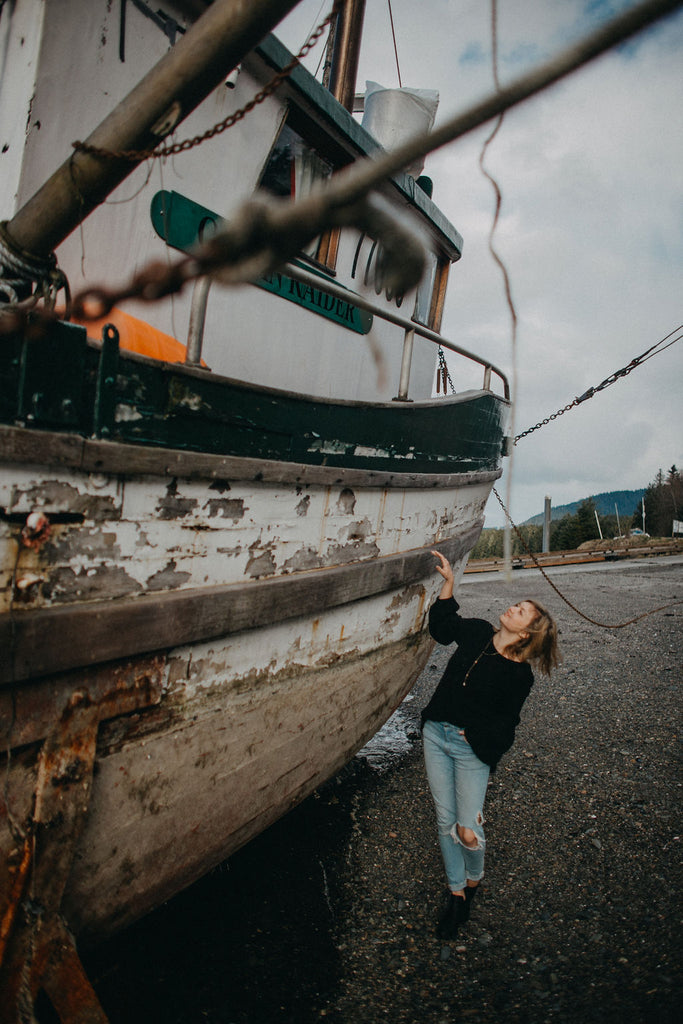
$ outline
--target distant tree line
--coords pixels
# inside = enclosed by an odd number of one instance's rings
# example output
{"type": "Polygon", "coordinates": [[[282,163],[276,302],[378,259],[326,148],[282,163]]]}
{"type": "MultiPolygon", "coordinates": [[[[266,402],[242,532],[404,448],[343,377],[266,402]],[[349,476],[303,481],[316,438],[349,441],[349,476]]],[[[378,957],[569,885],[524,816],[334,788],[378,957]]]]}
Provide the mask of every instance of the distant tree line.
{"type": "MultiPolygon", "coordinates": [[[[672,536],[673,520],[683,519],[683,475],[673,465],[666,475],[660,470],[652,484],[645,490],[645,529],[651,536],[668,537],[672,536]]],[[[600,539],[595,503],[592,497],[583,501],[575,514],[567,514],[551,523],[549,551],[572,550],[587,541],[600,539]]],[[[642,529],[642,508],[640,504],[635,510],[618,518],[616,512],[612,515],[600,515],[599,520],[603,538],[610,539],[629,533],[633,528],[642,529]]],[[[543,526],[527,524],[517,528],[522,539],[512,531],[512,556],[516,557],[525,554],[527,550],[536,553],[543,550],[543,526]]],[[[504,529],[485,529],[469,557],[477,559],[498,558],[503,557],[504,529]]]]}
{"type": "MultiPolygon", "coordinates": [[[[683,475],[674,464],[666,474],[660,469],[652,483],[647,487],[644,497],[646,530],[651,536],[668,537],[672,536],[673,520],[683,520],[683,475]]],[[[634,515],[632,526],[642,526],[642,510],[638,509],[634,515]]]]}

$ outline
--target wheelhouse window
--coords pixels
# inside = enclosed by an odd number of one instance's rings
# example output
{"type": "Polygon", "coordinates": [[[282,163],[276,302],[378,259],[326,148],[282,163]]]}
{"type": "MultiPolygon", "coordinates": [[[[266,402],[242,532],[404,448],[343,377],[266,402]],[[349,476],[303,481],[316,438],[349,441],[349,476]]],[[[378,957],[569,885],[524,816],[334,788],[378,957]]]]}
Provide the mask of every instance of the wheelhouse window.
{"type": "MultiPolygon", "coordinates": [[[[299,199],[305,197],[317,182],[329,178],[335,169],[333,163],[322,155],[317,149],[289,124],[285,124],[281,130],[262,175],[260,187],[274,195],[299,199]]],[[[314,239],[304,251],[305,255],[333,269],[336,257],[337,244],[334,239],[339,233],[335,230],[314,239]]]]}

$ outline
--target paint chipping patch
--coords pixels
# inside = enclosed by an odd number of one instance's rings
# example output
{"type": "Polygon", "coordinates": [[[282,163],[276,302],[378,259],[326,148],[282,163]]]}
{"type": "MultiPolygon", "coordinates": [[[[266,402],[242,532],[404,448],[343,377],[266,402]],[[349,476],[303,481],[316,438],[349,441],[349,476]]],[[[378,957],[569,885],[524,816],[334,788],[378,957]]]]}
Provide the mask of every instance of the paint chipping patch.
{"type": "Polygon", "coordinates": [[[150,591],[157,591],[175,589],[179,588],[190,580],[191,576],[190,572],[176,570],[176,562],[171,559],[163,569],[158,571],[148,578],[147,583],[147,589],[150,591]]]}
{"type": "Polygon", "coordinates": [[[356,497],[353,491],[349,488],[344,488],[340,493],[337,503],[337,508],[340,513],[345,514],[352,515],[355,509],[356,501],[356,497]]]}
{"type": "Polygon", "coordinates": [[[330,548],[325,557],[323,563],[326,566],[347,564],[352,562],[379,556],[380,550],[375,542],[367,543],[356,541],[345,545],[336,545],[330,548]]]}
{"type": "Polygon", "coordinates": [[[161,520],[171,520],[184,517],[191,513],[196,508],[198,503],[196,499],[190,498],[185,498],[178,496],[178,490],[177,479],[175,478],[167,485],[166,494],[157,505],[157,511],[161,520]]]}
{"type": "Polygon", "coordinates": [[[255,578],[262,576],[274,574],[276,567],[272,547],[268,546],[264,549],[257,544],[250,546],[250,557],[245,570],[245,573],[255,578]]]}
{"type": "Polygon", "coordinates": [[[215,498],[217,499],[211,499],[204,505],[204,509],[208,510],[209,518],[220,518],[229,519],[236,522],[243,518],[245,513],[243,500],[237,499],[215,498]]]}
{"type": "Polygon", "coordinates": [[[311,548],[302,548],[284,562],[283,569],[286,571],[302,571],[321,567],[322,561],[317,552],[311,548]]]}
{"type": "Polygon", "coordinates": [[[300,500],[295,509],[297,516],[302,517],[306,516],[308,512],[310,504],[310,495],[306,495],[300,500]]]}
{"type": "Polygon", "coordinates": [[[43,589],[43,597],[50,602],[68,603],[79,601],[119,598],[140,592],[140,585],[127,574],[120,566],[99,566],[88,570],[82,569],[77,573],[70,568],[63,567],[52,573],[48,582],[43,589]]]}

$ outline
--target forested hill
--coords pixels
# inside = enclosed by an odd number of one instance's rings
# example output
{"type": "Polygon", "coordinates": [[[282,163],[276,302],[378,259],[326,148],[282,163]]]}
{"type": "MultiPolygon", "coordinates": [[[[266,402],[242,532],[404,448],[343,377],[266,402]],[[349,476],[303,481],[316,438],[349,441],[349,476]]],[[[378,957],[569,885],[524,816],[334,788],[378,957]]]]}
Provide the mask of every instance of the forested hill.
{"type": "MultiPolygon", "coordinates": [[[[607,492],[583,498],[572,503],[559,506],[552,506],[551,520],[558,520],[567,515],[575,515],[583,501],[592,500],[599,515],[615,515],[615,504],[620,517],[628,518],[629,520],[640,504],[645,492],[645,488],[634,490],[626,490],[607,492]]],[[[544,512],[541,513],[526,520],[523,525],[542,525],[544,521],[544,512]]]]}

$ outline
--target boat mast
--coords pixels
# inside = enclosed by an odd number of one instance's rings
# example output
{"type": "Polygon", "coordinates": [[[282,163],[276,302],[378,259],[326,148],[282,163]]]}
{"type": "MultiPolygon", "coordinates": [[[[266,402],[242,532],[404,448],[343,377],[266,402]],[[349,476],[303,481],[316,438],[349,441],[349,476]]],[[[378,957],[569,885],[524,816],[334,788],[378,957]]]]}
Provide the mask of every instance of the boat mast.
{"type": "MultiPolygon", "coordinates": [[[[300,0],[216,0],[186,33],[87,139],[87,145],[110,151],[144,151],[156,147],[226,76],[297,4],[300,0]]],[[[139,160],[98,157],[77,149],[7,224],[7,232],[16,248],[39,258],[49,255],[138,165],[139,160]]]]}
{"type": "Polygon", "coordinates": [[[333,48],[329,80],[329,88],[335,99],[351,113],[353,108],[366,0],[346,0],[336,20],[333,31],[333,48]]]}

